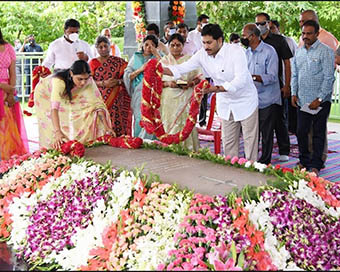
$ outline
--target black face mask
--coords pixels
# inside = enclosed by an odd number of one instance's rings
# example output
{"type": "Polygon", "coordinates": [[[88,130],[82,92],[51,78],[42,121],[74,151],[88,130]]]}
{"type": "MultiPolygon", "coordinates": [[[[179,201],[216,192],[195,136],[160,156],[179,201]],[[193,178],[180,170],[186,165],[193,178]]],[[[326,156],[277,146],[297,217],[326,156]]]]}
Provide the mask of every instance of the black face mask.
{"type": "Polygon", "coordinates": [[[248,38],[241,38],[240,40],[241,44],[245,46],[245,47],[249,47],[249,43],[250,43],[248,38]]]}

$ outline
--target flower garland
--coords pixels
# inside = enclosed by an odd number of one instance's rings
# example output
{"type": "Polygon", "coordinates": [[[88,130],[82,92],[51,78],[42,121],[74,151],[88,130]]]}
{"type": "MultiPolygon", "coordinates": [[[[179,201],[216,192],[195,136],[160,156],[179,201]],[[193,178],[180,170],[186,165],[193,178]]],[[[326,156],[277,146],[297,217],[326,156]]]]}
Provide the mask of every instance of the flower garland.
{"type": "Polygon", "coordinates": [[[101,144],[105,144],[109,145],[113,147],[123,148],[136,149],[142,145],[143,141],[141,138],[128,136],[129,135],[123,135],[119,137],[115,137],[110,135],[103,135],[105,136],[98,137],[95,141],[91,141],[84,145],[79,142],[75,140],[71,140],[62,144],[60,150],[62,154],[66,155],[70,154],[72,156],[83,157],[85,153],[85,147],[89,147],[96,146],[101,144]]]}
{"type": "Polygon", "coordinates": [[[185,140],[190,134],[196,123],[198,113],[201,100],[203,95],[201,90],[208,87],[209,83],[205,80],[201,81],[195,88],[191,98],[191,102],[189,111],[189,115],[183,128],[183,129],[175,134],[167,134],[164,129],[159,110],[162,91],[162,75],[163,69],[161,63],[155,59],[151,59],[148,63],[145,69],[144,73],[141,108],[142,119],[140,122],[141,127],[145,128],[146,132],[150,134],[154,133],[160,141],[167,144],[178,143],[185,140]]]}
{"type": "Polygon", "coordinates": [[[141,43],[146,35],[146,26],[147,26],[145,9],[145,5],[144,1],[133,1],[132,4],[133,13],[132,20],[134,24],[135,28],[136,38],[137,43],[141,43]]]}
{"type": "MultiPolygon", "coordinates": [[[[28,107],[32,108],[34,105],[34,91],[37,84],[39,83],[40,77],[45,77],[51,74],[51,72],[48,67],[42,66],[37,66],[33,69],[32,73],[33,77],[32,82],[32,91],[30,94],[28,102],[28,107]]],[[[25,110],[24,109],[23,113],[28,116],[30,116],[33,114],[29,112],[25,110]]]]}
{"type": "Polygon", "coordinates": [[[171,0],[170,2],[169,0],[169,9],[168,7],[169,16],[170,20],[174,22],[174,24],[184,23],[184,19],[186,11],[185,8],[185,3],[182,1],[175,1],[171,0]]]}

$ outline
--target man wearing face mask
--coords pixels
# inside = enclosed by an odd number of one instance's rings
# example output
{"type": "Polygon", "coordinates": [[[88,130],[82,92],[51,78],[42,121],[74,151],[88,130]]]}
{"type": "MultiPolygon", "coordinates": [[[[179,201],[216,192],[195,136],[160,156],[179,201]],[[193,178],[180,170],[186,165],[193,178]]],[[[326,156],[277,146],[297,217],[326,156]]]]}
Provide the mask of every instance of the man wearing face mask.
{"type": "Polygon", "coordinates": [[[290,145],[290,141],[288,132],[288,128],[285,121],[284,108],[284,100],[290,98],[290,89],[291,71],[290,60],[293,56],[291,51],[284,37],[280,35],[272,34],[270,31],[270,23],[271,25],[270,16],[266,13],[258,13],[255,17],[256,24],[260,31],[261,39],[266,43],[274,47],[278,56],[279,60],[278,67],[278,74],[281,91],[281,95],[282,103],[278,110],[278,116],[277,121],[274,128],[277,139],[279,150],[279,161],[289,161],[290,145]],[[283,81],[283,72],[285,75],[285,81],[283,81]],[[283,68],[282,61],[285,64],[283,68]]]}
{"type": "Polygon", "coordinates": [[[188,35],[188,41],[192,41],[196,44],[196,48],[198,48],[198,50],[203,47],[202,39],[201,34],[203,27],[209,23],[209,16],[205,15],[206,14],[201,14],[197,19],[197,26],[195,29],[195,30],[189,32],[188,35]]]}
{"type": "Polygon", "coordinates": [[[79,39],[79,34],[80,24],[77,20],[73,19],[67,19],[64,25],[64,35],[51,43],[48,48],[47,55],[42,64],[44,66],[50,69],[54,66],[54,71],[70,68],[73,63],[77,60],[83,60],[88,61],[93,58],[93,56],[90,45],[86,42],[79,39]]]}
{"type": "Polygon", "coordinates": [[[255,24],[248,24],[243,27],[241,42],[248,47],[246,54],[248,62],[248,69],[252,76],[254,82],[257,89],[259,102],[259,128],[262,141],[262,153],[260,158],[258,161],[261,163],[267,164],[271,163],[273,144],[274,127],[277,117],[277,110],[281,103],[281,95],[278,74],[278,57],[276,51],[272,46],[261,41],[260,36],[260,32],[255,24]]]}
{"type": "MultiPolygon", "coordinates": [[[[38,65],[39,65],[39,57],[34,57],[33,53],[28,56],[33,56],[33,59],[26,59],[25,61],[24,72],[26,76],[26,95],[29,95],[31,91],[31,75],[34,68],[38,65]]],[[[25,39],[23,44],[19,50],[19,52],[43,52],[43,50],[40,45],[35,42],[35,38],[33,34],[31,34],[25,39]]]]}

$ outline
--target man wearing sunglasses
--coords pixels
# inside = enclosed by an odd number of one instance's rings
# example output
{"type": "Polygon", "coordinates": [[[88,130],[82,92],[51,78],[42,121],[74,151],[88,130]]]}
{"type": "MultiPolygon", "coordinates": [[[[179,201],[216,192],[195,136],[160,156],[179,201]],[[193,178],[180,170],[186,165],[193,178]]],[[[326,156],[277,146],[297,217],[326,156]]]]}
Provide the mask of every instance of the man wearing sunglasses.
{"type": "Polygon", "coordinates": [[[280,35],[272,34],[270,31],[270,23],[271,25],[270,16],[266,13],[258,13],[255,17],[255,23],[260,31],[262,41],[274,47],[279,59],[278,68],[278,73],[281,92],[281,96],[282,102],[278,109],[278,116],[277,121],[274,128],[277,139],[279,150],[280,157],[279,158],[280,161],[289,161],[290,143],[288,131],[288,128],[285,121],[284,108],[284,100],[288,98],[290,102],[290,95],[291,67],[289,59],[293,57],[292,53],[284,37],[280,35]],[[283,79],[283,71],[285,75],[284,82],[283,79]],[[283,68],[282,62],[283,60],[284,66],[283,68]]]}

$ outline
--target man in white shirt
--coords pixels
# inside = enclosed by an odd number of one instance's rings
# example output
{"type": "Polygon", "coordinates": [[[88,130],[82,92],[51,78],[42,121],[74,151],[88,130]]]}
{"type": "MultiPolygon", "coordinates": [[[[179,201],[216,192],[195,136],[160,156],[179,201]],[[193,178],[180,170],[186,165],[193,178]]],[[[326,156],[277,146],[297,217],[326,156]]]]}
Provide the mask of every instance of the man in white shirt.
{"type": "Polygon", "coordinates": [[[188,39],[189,41],[193,41],[198,49],[202,48],[203,46],[201,34],[203,27],[209,23],[209,16],[205,15],[206,14],[202,14],[198,17],[197,21],[197,25],[196,28],[188,33],[188,39]]]}
{"type": "Polygon", "coordinates": [[[157,24],[153,23],[149,24],[148,24],[146,28],[147,35],[155,35],[158,39],[158,48],[157,46],[158,51],[162,52],[163,55],[165,55],[169,54],[169,50],[167,46],[163,43],[160,41],[159,36],[159,28],[157,24]]]}
{"type": "Polygon", "coordinates": [[[222,120],[222,139],[225,157],[226,155],[239,157],[239,151],[240,127],[242,127],[244,141],[245,155],[247,160],[257,161],[258,151],[259,124],[258,121],[258,94],[247,65],[247,59],[244,51],[239,45],[224,43],[223,32],[218,24],[208,24],[202,30],[202,35],[203,47],[187,61],[179,65],[164,67],[164,74],[172,76],[176,79],[186,73],[198,68],[202,68],[205,74],[212,78],[215,85],[203,90],[203,93],[217,92],[217,111],[218,115],[222,120]]]}
{"type": "MultiPolygon", "coordinates": [[[[111,39],[111,32],[109,28],[104,28],[101,32],[101,36],[105,36],[109,40],[110,44],[110,55],[114,56],[121,57],[121,53],[119,48],[111,39]]],[[[98,53],[94,43],[91,48],[93,53],[93,55],[95,58],[99,57],[99,53],[98,53]]]]}
{"type": "Polygon", "coordinates": [[[78,59],[88,61],[93,57],[92,53],[91,48],[88,43],[79,39],[79,34],[80,24],[77,20],[73,19],[67,19],[64,25],[64,35],[51,43],[48,48],[47,55],[42,64],[44,66],[50,69],[54,66],[54,71],[64,69],[70,68],[73,63],[78,59]]]}
{"type": "Polygon", "coordinates": [[[180,34],[183,38],[185,42],[184,44],[183,51],[182,51],[184,55],[189,55],[191,56],[199,50],[196,46],[196,44],[192,40],[190,41],[187,39],[189,31],[189,30],[188,26],[184,23],[181,23],[176,26],[176,32],[180,34]]]}

